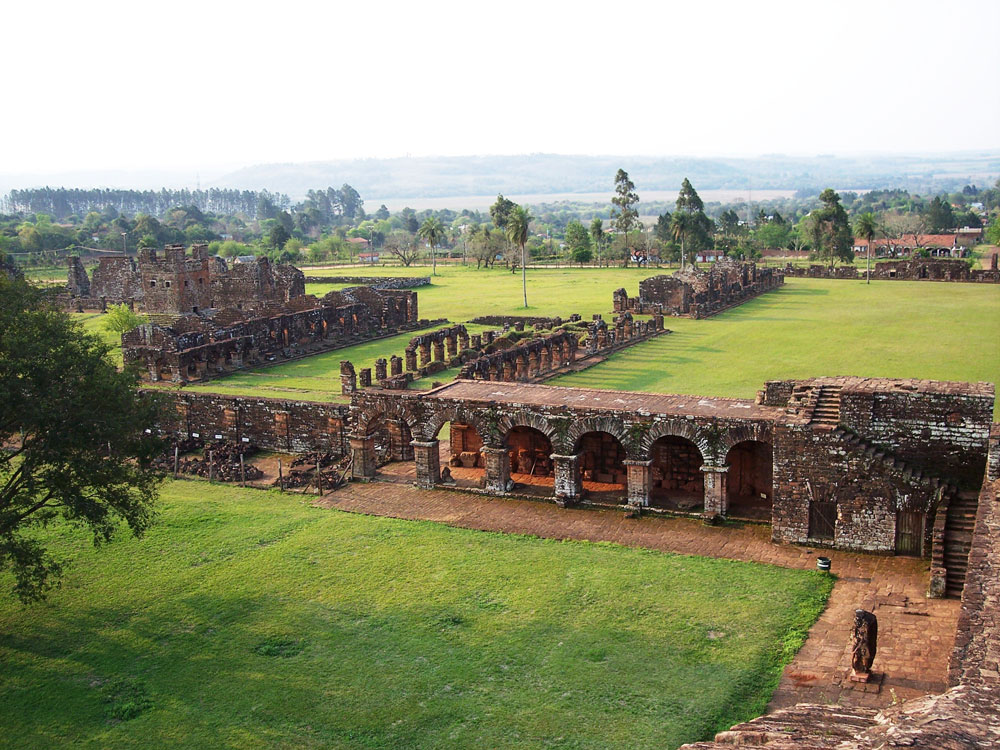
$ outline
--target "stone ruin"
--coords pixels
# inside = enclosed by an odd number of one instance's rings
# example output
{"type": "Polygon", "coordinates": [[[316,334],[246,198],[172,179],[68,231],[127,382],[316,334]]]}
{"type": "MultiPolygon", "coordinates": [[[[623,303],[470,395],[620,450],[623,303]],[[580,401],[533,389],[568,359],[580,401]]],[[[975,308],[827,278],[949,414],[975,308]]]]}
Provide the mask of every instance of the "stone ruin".
{"type": "MultiPolygon", "coordinates": [[[[987,269],[972,269],[966,260],[943,258],[913,258],[900,260],[880,261],[873,263],[871,269],[871,278],[879,280],[975,282],[986,283],[1000,283],[1000,271],[997,266],[998,255],[994,254],[991,258],[991,267],[987,269]]],[[[795,266],[788,264],[782,272],[787,277],[795,277],[856,280],[865,278],[866,269],[848,265],[836,266],[832,269],[827,265],[812,264],[808,266],[795,266]]]]}
{"type": "Polygon", "coordinates": [[[739,261],[723,258],[710,265],[707,271],[696,267],[691,267],[671,275],[661,275],[648,278],[640,282],[638,298],[630,298],[623,287],[613,292],[613,307],[615,313],[658,314],[699,318],[708,317],[780,286],[784,283],[784,275],[775,269],[759,267],[752,261],[739,261]]]}
{"type": "Polygon", "coordinates": [[[291,358],[347,346],[396,332],[419,327],[416,292],[381,290],[358,287],[331,292],[319,299],[311,295],[298,296],[283,304],[254,305],[249,311],[231,308],[178,316],[167,321],[148,323],[124,334],[122,340],[124,364],[139,364],[147,380],[185,382],[201,380],[267,361],[291,358]]]}
{"type": "Polygon", "coordinates": [[[304,294],[304,274],[291,265],[273,264],[264,256],[235,259],[230,266],[224,258],[209,255],[207,244],[192,245],[190,256],[182,245],[167,245],[162,256],[154,249],[142,249],[137,260],[125,255],[102,256],[90,279],[79,257],[70,257],[67,283],[68,297],[62,301],[71,309],[104,309],[111,304],[126,304],[152,314],[183,314],[228,307],[251,310],[271,304],[284,303],[304,294]]]}

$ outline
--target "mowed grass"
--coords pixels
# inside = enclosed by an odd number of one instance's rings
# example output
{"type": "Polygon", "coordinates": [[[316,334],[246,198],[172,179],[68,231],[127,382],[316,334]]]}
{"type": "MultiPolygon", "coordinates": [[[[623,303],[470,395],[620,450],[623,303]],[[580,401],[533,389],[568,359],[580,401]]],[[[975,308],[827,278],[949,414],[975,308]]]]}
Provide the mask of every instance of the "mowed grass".
{"type": "Polygon", "coordinates": [[[191,482],[168,482],[163,487],[161,519],[142,540],[124,538],[96,551],[80,531],[60,524],[46,532],[55,553],[69,563],[65,581],[44,604],[24,608],[8,594],[12,578],[0,575],[0,733],[5,747],[184,748],[492,748],[497,747],[672,748],[761,713],[785,664],[823,607],[833,581],[822,573],[594,544],[495,534],[311,508],[301,497],[191,482]]]}
{"type": "Polygon", "coordinates": [[[81,322],[85,331],[95,335],[111,347],[110,357],[119,368],[122,364],[121,335],[104,329],[103,321],[107,318],[104,314],[97,312],[89,312],[87,313],[70,313],[71,318],[81,322]]]}
{"type": "Polygon", "coordinates": [[[784,288],[763,295],[743,305],[706,320],[668,318],[664,324],[676,332],[633,347],[588,370],[554,379],[548,384],[594,388],[752,398],[767,380],[833,375],[995,382],[1000,378],[1000,289],[997,285],[890,281],[872,283],[789,278],[784,288]]]}
{"type": "MultiPolygon", "coordinates": [[[[358,372],[365,367],[372,368],[374,378],[374,361],[381,356],[389,359],[391,355],[404,356],[405,347],[413,336],[439,329],[442,325],[427,328],[277,364],[253,368],[201,383],[184,386],[185,390],[233,395],[245,395],[330,402],[349,402],[350,397],[341,395],[340,363],[343,359],[351,361],[358,372]]],[[[429,387],[433,381],[453,379],[459,372],[450,370],[414,382],[413,388],[429,387]]],[[[470,333],[483,331],[485,326],[468,326],[470,333]]]]}

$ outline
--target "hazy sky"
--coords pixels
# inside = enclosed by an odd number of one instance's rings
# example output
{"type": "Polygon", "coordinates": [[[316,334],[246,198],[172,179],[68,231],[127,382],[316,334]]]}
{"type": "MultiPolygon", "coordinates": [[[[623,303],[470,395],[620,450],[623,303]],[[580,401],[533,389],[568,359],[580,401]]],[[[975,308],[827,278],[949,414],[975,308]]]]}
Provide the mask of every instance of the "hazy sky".
{"type": "Polygon", "coordinates": [[[0,119],[0,173],[106,168],[216,169],[259,163],[412,155],[509,154],[544,152],[585,154],[732,155],[945,151],[1000,147],[1000,0],[820,2],[543,2],[250,2],[13,2],[3,12],[7,104],[0,119]]]}

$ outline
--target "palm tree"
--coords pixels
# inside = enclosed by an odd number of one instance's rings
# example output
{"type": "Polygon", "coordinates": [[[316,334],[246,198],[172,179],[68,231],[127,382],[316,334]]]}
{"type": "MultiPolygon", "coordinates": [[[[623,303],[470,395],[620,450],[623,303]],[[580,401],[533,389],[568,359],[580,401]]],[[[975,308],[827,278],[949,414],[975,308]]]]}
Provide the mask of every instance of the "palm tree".
{"type": "Polygon", "coordinates": [[[685,211],[677,211],[672,214],[670,227],[673,238],[681,241],[681,270],[685,269],[686,259],[685,247],[686,245],[686,239],[692,228],[692,215],[685,211]]]}
{"type": "Polygon", "coordinates": [[[526,263],[525,248],[528,236],[530,223],[533,218],[524,207],[517,205],[511,211],[508,217],[506,227],[506,236],[510,242],[520,245],[521,251],[522,282],[524,302],[524,308],[528,307],[526,292],[526,274],[525,267],[526,263]]]}
{"type": "Polygon", "coordinates": [[[417,234],[430,244],[432,253],[432,275],[436,275],[436,257],[435,248],[440,241],[444,238],[445,230],[440,220],[432,216],[428,216],[419,228],[417,234]]]}
{"type": "Polygon", "coordinates": [[[603,223],[601,217],[596,217],[591,221],[590,232],[596,245],[598,257],[598,267],[601,268],[601,249],[604,236],[603,223]]]}
{"type": "Polygon", "coordinates": [[[878,226],[875,215],[871,212],[866,212],[857,217],[854,230],[855,236],[865,237],[867,241],[866,270],[866,283],[870,284],[871,249],[873,240],[878,230],[878,226]]]}

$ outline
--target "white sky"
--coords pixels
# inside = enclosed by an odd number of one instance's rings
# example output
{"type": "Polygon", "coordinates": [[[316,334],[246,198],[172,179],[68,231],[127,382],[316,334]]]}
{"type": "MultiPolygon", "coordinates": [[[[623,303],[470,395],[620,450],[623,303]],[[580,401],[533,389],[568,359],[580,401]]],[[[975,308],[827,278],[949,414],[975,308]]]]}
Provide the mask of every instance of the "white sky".
{"type": "Polygon", "coordinates": [[[15,0],[0,14],[6,97],[0,116],[0,172],[33,173],[82,169],[215,169],[270,162],[315,161],[338,158],[550,152],[579,154],[732,155],[947,151],[1000,147],[1000,0],[903,0],[755,2],[481,2],[215,2],[34,2],[15,0]]]}

